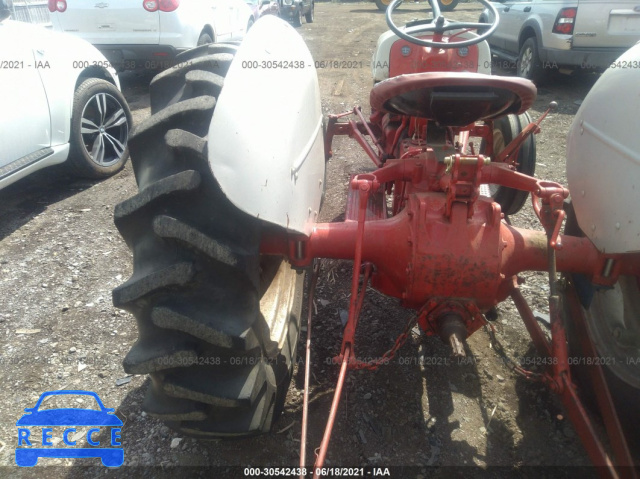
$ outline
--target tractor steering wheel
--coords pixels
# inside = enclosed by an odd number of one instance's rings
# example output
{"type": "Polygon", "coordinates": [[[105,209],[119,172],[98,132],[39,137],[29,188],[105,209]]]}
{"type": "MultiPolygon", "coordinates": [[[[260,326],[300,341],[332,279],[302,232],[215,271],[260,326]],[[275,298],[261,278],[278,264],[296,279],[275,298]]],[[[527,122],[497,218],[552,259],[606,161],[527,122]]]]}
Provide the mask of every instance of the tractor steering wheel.
{"type": "Polygon", "coordinates": [[[487,0],[478,0],[490,10],[493,15],[493,22],[489,23],[479,23],[449,22],[442,16],[437,0],[431,0],[434,20],[428,24],[420,27],[420,33],[426,32],[443,33],[450,30],[467,29],[480,29],[489,28],[476,38],[452,43],[438,42],[423,40],[408,34],[399,29],[394,23],[392,19],[392,14],[394,10],[402,4],[403,0],[393,0],[386,10],[386,21],[390,29],[399,37],[409,42],[420,46],[445,49],[450,48],[458,48],[473,45],[481,42],[488,38],[497,28],[499,21],[499,16],[495,7],[487,0]]]}

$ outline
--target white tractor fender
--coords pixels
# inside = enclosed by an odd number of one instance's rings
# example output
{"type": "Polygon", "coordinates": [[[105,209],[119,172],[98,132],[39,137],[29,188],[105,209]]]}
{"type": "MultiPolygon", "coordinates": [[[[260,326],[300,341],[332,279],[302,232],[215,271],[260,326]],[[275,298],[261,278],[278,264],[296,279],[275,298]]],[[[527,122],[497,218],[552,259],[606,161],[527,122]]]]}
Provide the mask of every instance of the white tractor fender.
{"type": "Polygon", "coordinates": [[[638,119],[640,108],[640,42],[621,56],[598,80],[583,101],[570,128],[567,141],[567,177],[573,205],[580,228],[599,250],[606,253],[640,252],[640,139],[638,119]]]}
{"type": "Polygon", "coordinates": [[[288,23],[274,16],[265,16],[255,23],[245,38],[231,64],[218,99],[210,126],[208,156],[210,167],[223,192],[236,207],[250,215],[298,233],[309,234],[318,214],[325,179],[325,162],[323,136],[323,120],[316,69],[311,54],[302,38],[288,23]]]}

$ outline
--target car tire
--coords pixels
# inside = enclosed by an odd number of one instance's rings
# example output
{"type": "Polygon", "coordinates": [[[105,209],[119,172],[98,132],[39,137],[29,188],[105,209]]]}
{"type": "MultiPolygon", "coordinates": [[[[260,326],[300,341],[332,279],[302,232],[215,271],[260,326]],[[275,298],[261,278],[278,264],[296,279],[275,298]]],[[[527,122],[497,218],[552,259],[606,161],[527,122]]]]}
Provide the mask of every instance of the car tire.
{"type": "Polygon", "coordinates": [[[307,23],[313,23],[314,19],[314,4],[312,1],[309,12],[308,11],[305,15],[305,19],[307,23]]]}
{"type": "Polygon", "coordinates": [[[392,0],[375,0],[376,5],[379,10],[383,12],[386,12],[387,7],[390,5],[391,1],[392,0]]]}
{"type": "Polygon", "coordinates": [[[520,50],[516,64],[517,76],[528,79],[537,84],[544,80],[545,72],[539,56],[538,47],[536,37],[529,37],[524,42],[520,50]]]}
{"type": "MultiPolygon", "coordinates": [[[[619,344],[609,326],[611,322],[625,320],[625,324],[635,324],[637,334],[640,321],[640,277],[622,276],[612,288],[595,288],[586,276],[575,274],[568,274],[562,291],[563,320],[566,330],[570,358],[575,358],[571,368],[574,379],[580,386],[586,403],[593,409],[597,409],[597,403],[588,369],[593,366],[586,365],[584,360],[585,354],[572,321],[568,304],[567,292],[571,289],[578,297],[584,312],[589,334],[595,345],[598,357],[603,360],[602,368],[621,423],[629,439],[633,440],[636,448],[640,447],[640,410],[636,407],[640,400],[640,369],[638,365],[640,349],[619,344]],[[633,358],[632,364],[627,360],[633,358]]],[[[572,206],[570,202],[564,206],[568,213],[564,234],[583,237],[583,233],[580,229],[572,206]]]]}
{"type": "Polygon", "coordinates": [[[302,12],[302,8],[303,7],[299,6],[296,12],[296,15],[293,20],[293,25],[296,27],[300,27],[302,24],[302,19],[303,17],[302,12]]]}
{"type": "Polygon", "coordinates": [[[133,167],[140,193],[115,207],[115,223],[133,254],[133,276],[113,291],[113,305],[130,311],[137,319],[139,337],[122,363],[129,374],[150,374],[151,382],[142,405],[145,411],[185,435],[208,438],[250,435],[268,431],[282,410],[292,373],[299,330],[304,275],[295,271],[280,257],[259,255],[261,222],[237,209],[225,196],[210,169],[207,154],[208,142],[225,140],[208,131],[213,112],[236,47],[214,43],[177,57],[180,65],[158,75],[150,86],[152,115],[137,128],[130,141],[133,167]]]}
{"type": "MultiPolygon", "coordinates": [[[[493,121],[494,156],[504,149],[531,121],[530,115],[526,112],[520,115],[510,114],[497,119],[493,121]]],[[[493,200],[500,204],[502,212],[507,216],[515,214],[522,208],[529,195],[528,192],[502,186],[490,184],[489,189],[493,200]]],[[[531,176],[535,174],[536,151],[535,137],[531,134],[519,149],[516,170],[521,173],[531,176]]],[[[485,141],[483,140],[480,147],[480,152],[485,151],[485,141]]]]}
{"type": "Polygon", "coordinates": [[[70,139],[70,148],[68,166],[72,173],[78,176],[96,179],[106,178],[114,174],[124,167],[129,154],[127,144],[132,121],[132,117],[127,103],[121,92],[112,84],[107,81],[96,78],[90,78],[83,81],[77,88],[74,95],[71,124],[70,139]]]}
{"type": "Polygon", "coordinates": [[[210,34],[206,32],[203,32],[200,36],[197,43],[197,46],[200,46],[213,43],[213,40],[210,34]]]}

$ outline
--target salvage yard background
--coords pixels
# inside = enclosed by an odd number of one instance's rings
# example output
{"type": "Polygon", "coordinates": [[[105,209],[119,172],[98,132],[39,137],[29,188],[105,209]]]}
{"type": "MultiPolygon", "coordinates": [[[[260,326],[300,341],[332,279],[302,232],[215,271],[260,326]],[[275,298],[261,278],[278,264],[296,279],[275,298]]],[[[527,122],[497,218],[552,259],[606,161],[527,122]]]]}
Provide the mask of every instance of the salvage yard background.
{"type": "MultiPolygon", "coordinates": [[[[124,423],[122,435],[126,466],[200,466],[297,466],[300,441],[303,369],[299,367],[289,391],[287,406],[273,433],[249,440],[200,442],[182,437],[140,411],[147,378],[126,376],[120,363],[138,335],[133,316],[112,306],[111,290],[131,275],[131,254],[113,225],[113,206],[138,192],[130,164],[120,173],[104,182],[78,181],[66,176],[62,168],[48,169],[0,191],[0,405],[0,466],[13,466],[17,433],[15,422],[48,389],[85,389],[97,392],[107,407],[114,407],[124,423]]],[[[491,472],[507,476],[513,467],[554,466],[544,474],[558,473],[556,466],[589,466],[589,461],[557,401],[540,384],[530,383],[514,375],[490,345],[488,333],[481,329],[468,341],[475,360],[462,366],[451,362],[441,340],[413,334],[394,362],[376,372],[349,372],[327,460],[329,466],[415,466],[410,477],[425,475],[427,466],[502,466],[491,472]]],[[[361,104],[366,112],[372,80],[369,65],[377,37],[387,29],[383,16],[372,3],[317,3],[314,22],[298,28],[317,62],[351,61],[355,68],[322,68],[318,70],[324,113],[337,113],[361,104]]],[[[338,371],[325,363],[340,347],[341,318],[348,306],[350,263],[324,260],[316,301],[309,449],[319,446],[338,371]]],[[[572,117],[597,76],[557,75],[541,88],[531,115],[536,118],[552,99],[559,102],[559,109],[547,118],[538,137],[537,176],[565,183],[565,139],[572,117]]],[[[395,302],[369,291],[356,342],[359,357],[376,357],[390,348],[411,314],[395,306],[395,302]]],[[[328,173],[327,197],[321,220],[332,221],[344,212],[348,176],[371,166],[354,141],[336,139],[328,173]]],[[[512,303],[501,304],[495,328],[508,356],[522,362],[535,362],[530,341],[512,303]]],[[[136,124],[149,115],[148,75],[127,73],[120,78],[136,124]]],[[[536,311],[546,313],[546,274],[529,274],[523,288],[536,311]]],[[[73,465],[57,474],[78,477],[91,473],[84,466],[99,465],[99,460],[42,459],[39,465],[73,465]]],[[[461,21],[477,21],[480,11],[479,3],[461,3],[450,17],[461,21]]],[[[396,23],[426,16],[426,3],[403,5],[396,23]]],[[[512,221],[518,226],[539,228],[529,207],[512,221]]],[[[429,474],[450,475],[448,468],[429,470],[429,474]]],[[[513,75],[513,69],[493,73],[513,75]]],[[[2,468],[0,474],[17,472],[2,468]]]]}

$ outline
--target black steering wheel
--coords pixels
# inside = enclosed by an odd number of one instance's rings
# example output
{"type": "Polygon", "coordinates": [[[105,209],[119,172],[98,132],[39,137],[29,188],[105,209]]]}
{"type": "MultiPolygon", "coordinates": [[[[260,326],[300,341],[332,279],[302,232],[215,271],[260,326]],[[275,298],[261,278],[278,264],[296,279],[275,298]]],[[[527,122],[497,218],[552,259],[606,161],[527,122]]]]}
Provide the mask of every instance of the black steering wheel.
{"type": "Polygon", "coordinates": [[[399,37],[409,42],[420,46],[445,49],[450,48],[458,48],[473,45],[481,42],[488,38],[497,28],[499,21],[499,15],[495,7],[487,0],[478,0],[490,10],[493,15],[493,22],[489,23],[476,23],[454,22],[447,21],[442,15],[437,0],[431,0],[431,4],[434,18],[432,22],[420,27],[420,33],[426,32],[443,33],[450,30],[467,29],[489,29],[480,34],[477,38],[451,43],[423,40],[408,34],[397,27],[392,20],[392,14],[394,10],[402,4],[403,0],[393,0],[386,10],[386,21],[390,29],[399,37]]]}

